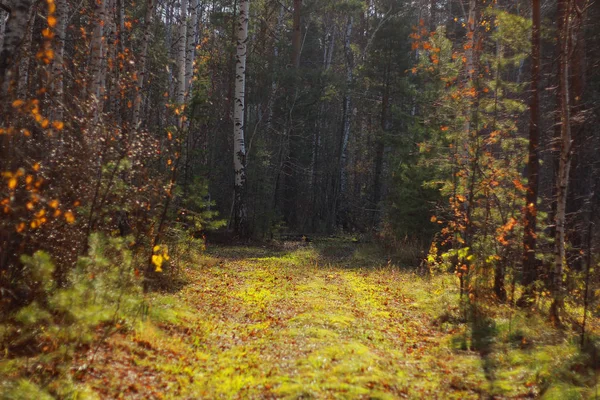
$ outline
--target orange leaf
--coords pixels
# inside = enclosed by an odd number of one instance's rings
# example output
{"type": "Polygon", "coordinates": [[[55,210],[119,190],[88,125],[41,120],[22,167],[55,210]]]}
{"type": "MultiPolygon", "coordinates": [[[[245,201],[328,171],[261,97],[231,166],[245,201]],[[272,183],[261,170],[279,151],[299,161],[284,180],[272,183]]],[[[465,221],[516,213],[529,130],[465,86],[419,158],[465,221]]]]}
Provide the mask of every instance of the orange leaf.
{"type": "Polygon", "coordinates": [[[67,223],[71,224],[75,222],[75,218],[74,214],[70,211],[68,211],[64,213],[64,217],[67,223]]]}

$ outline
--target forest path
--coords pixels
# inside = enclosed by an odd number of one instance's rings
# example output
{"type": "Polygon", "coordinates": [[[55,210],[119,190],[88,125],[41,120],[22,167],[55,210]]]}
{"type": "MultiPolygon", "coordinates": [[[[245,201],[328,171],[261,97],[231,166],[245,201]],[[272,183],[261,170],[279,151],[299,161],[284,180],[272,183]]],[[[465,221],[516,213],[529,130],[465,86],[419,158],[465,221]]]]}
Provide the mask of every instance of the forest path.
{"type": "Polygon", "coordinates": [[[107,397],[144,398],[390,398],[479,398],[488,385],[478,352],[453,352],[449,346],[453,331],[444,333],[432,324],[428,304],[440,289],[411,273],[392,268],[350,268],[352,248],[325,257],[312,247],[301,247],[288,251],[277,251],[261,248],[218,248],[198,262],[199,266],[188,271],[192,282],[175,294],[159,295],[153,300],[150,314],[155,323],[146,322],[129,334],[116,335],[95,355],[94,366],[85,379],[87,384],[107,397]]]}

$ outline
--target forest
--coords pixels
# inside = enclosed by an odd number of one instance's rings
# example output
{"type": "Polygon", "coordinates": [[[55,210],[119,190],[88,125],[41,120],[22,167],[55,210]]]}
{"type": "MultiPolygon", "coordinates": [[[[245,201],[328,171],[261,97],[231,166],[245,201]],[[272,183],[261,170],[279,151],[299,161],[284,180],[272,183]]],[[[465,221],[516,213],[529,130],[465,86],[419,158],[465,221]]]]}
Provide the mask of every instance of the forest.
{"type": "Polygon", "coordinates": [[[0,399],[398,399],[595,399],[600,397],[600,130],[600,1],[589,0],[0,0],[0,399]]]}

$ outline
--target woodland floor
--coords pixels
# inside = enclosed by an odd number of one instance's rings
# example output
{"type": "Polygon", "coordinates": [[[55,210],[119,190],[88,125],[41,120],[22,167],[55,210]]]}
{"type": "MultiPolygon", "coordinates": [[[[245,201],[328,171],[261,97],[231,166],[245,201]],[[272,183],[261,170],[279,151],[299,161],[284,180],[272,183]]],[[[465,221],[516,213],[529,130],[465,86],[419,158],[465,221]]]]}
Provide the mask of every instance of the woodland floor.
{"type": "Polygon", "coordinates": [[[541,396],[560,399],[592,397],[595,392],[595,374],[589,370],[573,341],[565,334],[551,330],[537,314],[525,315],[497,305],[488,310],[495,317],[477,326],[461,322],[456,285],[452,276],[423,277],[373,256],[366,248],[348,241],[344,244],[291,244],[289,248],[235,247],[211,249],[188,270],[188,283],[176,292],[154,295],[146,320],[136,322],[135,328],[114,334],[100,346],[78,353],[70,372],[73,380],[101,398],[162,399],[272,398],[413,399],[526,398],[541,396]]]}

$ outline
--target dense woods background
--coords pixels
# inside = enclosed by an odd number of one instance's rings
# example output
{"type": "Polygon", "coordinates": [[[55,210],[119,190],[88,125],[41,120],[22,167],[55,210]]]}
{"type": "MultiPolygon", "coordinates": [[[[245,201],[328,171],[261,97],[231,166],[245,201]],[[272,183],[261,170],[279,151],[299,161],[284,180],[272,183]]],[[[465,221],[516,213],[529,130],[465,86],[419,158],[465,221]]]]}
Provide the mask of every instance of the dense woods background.
{"type": "MultiPolygon", "coordinates": [[[[357,241],[376,241],[386,247],[399,264],[427,267],[431,273],[454,272],[467,303],[487,298],[534,308],[539,298],[553,298],[547,315],[559,326],[569,317],[564,308],[584,307],[583,315],[597,317],[599,171],[600,75],[600,3],[583,0],[416,0],[180,0],[0,0],[0,173],[0,292],[3,318],[13,321],[16,311],[35,302],[42,308],[56,307],[56,293],[72,289],[81,277],[106,273],[110,265],[126,265],[107,285],[129,285],[149,290],[166,285],[192,252],[202,250],[205,236],[260,241],[348,233],[357,241]]],[[[585,331],[585,317],[574,324],[585,331]]]]}

